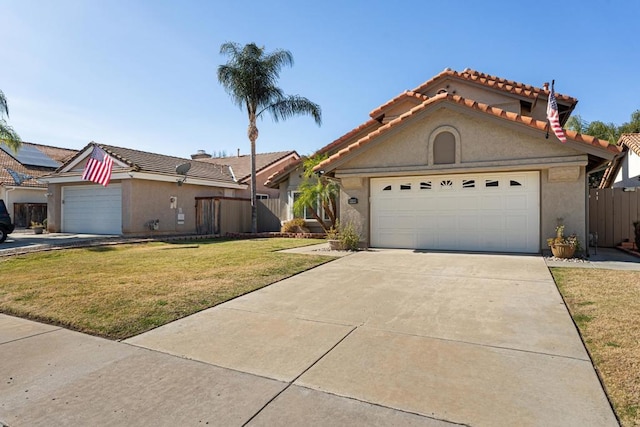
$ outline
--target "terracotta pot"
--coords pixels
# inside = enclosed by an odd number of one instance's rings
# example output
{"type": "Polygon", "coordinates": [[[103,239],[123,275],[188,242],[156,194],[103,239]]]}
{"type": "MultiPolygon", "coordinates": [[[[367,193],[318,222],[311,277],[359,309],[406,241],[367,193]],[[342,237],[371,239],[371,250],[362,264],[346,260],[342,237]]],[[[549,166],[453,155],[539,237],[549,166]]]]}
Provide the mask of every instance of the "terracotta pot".
{"type": "Polygon", "coordinates": [[[551,246],[551,250],[553,255],[558,258],[572,258],[575,252],[575,246],[568,244],[555,244],[551,246]]]}

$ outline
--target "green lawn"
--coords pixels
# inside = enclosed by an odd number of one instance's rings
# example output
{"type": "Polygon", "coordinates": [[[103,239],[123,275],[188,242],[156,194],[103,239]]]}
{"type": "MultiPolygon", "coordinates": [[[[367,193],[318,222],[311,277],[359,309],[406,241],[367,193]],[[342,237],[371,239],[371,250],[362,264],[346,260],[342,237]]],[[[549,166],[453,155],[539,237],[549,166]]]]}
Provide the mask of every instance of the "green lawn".
{"type": "Polygon", "coordinates": [[[322,240],[281,239],[256,239],[252,240],[219,240],[170,243],[153,243],[107,246],[37,253],[7,258],[0,260],[0,312],[64,326],[68,328],[113,339],[124,339],[204,309],[314,267],[332,259],[326,256],[279,253],[275,251],[322,242],[322,240]]]}
{"type": "Polygon", "coordinates": [[[570,268],[551,268],[552,274],[586,345],[604,385],[623,426],[640,426],[640,271],[622,271],[570,268]]]}

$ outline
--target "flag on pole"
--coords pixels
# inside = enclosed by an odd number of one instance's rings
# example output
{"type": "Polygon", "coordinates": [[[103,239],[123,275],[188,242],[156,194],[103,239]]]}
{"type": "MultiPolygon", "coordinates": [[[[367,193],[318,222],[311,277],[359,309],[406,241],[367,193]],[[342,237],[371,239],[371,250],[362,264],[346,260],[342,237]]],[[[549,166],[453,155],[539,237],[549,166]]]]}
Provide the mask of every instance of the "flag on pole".
{"type": "Polygon", "coordinates": [[[107,153],[98,146],[94,146],[91,154],[85,166],[82,179],[94,182],[102,185],[106,187],[110,183],[113,161],[107,153]]]}
{"type": "Polygon", "coordinates": [[[567,139],[559,120],[558,105],[555,97],[553,83],[551,89],[549,96],[547,108],[547,116],[550,126],[554,133],[561,142],[566,143],[567,139]]]}

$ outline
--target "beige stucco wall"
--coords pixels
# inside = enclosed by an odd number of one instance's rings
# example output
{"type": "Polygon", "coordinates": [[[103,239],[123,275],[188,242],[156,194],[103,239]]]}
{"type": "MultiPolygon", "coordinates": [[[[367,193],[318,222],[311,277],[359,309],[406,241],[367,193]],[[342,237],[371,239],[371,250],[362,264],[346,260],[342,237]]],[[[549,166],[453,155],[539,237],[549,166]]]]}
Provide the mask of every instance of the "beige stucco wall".
{"type": "Polygon", "coordinates": [[[222,196],[224,191],[218,188],[206,187],[188,184],[188,182],[179,187],[176,183],[139,180],[123,180],[122,185],[123,215],[123,233],[128,234],[145,232],[149,231],[146,225],[150,220],[160,219],[158,233],[194,233],[196,228],[195,217],[195,197],[222,196]],[[171,209],[170,196],[175,196],[177,200],[175,209],[171,209]],[[184,224],[178,224],[178,213],[184,214],[184,224]]]}
{"type": "MultiPolygon", "coordinates": [[[[167,182],[133,179],[126,180],[115,180],[111,183],[120,183],[122,187],[122,231],[124,235],[153,234],[168,234],[195,233],[196,228],[195,197],[204,197],[225,196],[225,190],[221,188],[193,185],[186,183],[180,186],[173,182],[167,182]],[[151,232],[147,225],[149,221],[159,219],[159,230],[151,232]],[[177,197],[176,209],[171,209],[170,196],[177,197]],[[178,224],[178,215],[181,211],[184,215],[184,224],[178,224]]],[[[48,212],[48,223],[49,231],[56,232],[61,231],[61,189],[64,184],[49,184],[49,191],[53,196],[49,197],[48,212]]],[[[74,183],[65,185],[95,185],[91,183],[74,183]]],[[[227,196],[234,195],[234,190],[226,190],[227,196]]]]}
{"type": "Polygon", "coordinates": [[[573,168],[575,167],[563,168],[559,167],[541,170],[541,248],[546,248],[546,238],[555,237],[555,227],[560,224],[565,224],[565,235],[574,234],[578,235],[583,248],[586,248],[586,192],[585,167],[573,168]]]}
{"type": "Polygon", "coordinates": [[[464,173],[480,171],[535,170],[540,172],[540,202],[541,212],[540,235],[540,249],[546,249],[546,238],[553,236],[559,217],[563,221],[567,233],[575,232],[585,243],[585,168],[578,163],[586,163],[586,155],[552,139],[545,139],[543,134],[474,115],[466,115],[452,109],[440,109],[416,120],[359,152],[356,156],[339,166],[335,173],[344,181],[341,194],[341,221],[352,221],[361,230],[365,241],[369,243],[369,179],[373,176],[380,176],[379,168],[387,168],[383,175],[394,176],[393,168],[402,168],[404,174],[421,175],[432,173],[464,173]],[[459,163],[451,165],[429,165],[429,136],[441,126],[452,126],[459,135],[460,148],[459,163]],[[531,159],[540,159],[539,165],[531,166],[518,166],[524,162],[531,162],[531,159]],[[358,204],[348,205],[349,197],[358,197],[358,204]],[[554,172],[551,180],[549,173],[550,167],[554,172]]]}
{"type": "Polygon", "coordinates": [[[516,127],[501,125],[504,120],[487,120],[485,116],[470,116],[448,108],[441,108],[417,119],[385,137],[380,138],[366,149],[359,152],[358,156],[341,165],[339,169],[355,169],[400,166],[428,166],[429,138],[434,131],[443,126],[452,126],[460,136],[461,163],[481,162],[565,156],[574,156],[580,153],[551,139],[545,139],[543,134],[524,132],[516,127]]]}

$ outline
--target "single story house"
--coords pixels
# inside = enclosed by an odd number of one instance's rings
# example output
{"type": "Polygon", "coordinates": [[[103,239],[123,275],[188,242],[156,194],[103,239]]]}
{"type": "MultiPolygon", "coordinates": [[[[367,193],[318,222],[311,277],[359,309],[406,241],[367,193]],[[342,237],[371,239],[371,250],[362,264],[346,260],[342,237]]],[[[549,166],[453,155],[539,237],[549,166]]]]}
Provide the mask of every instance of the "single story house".
{"type": "MultiPolygon", "coordinates": [[[[256,153],[256,177],[257,183],[256,188],[258,199],[279,198],[279,189],[268,187],[264,184],[270,176],[279,171],[298,161],[300,157],[296,151],[279,151],[281,152],[261,153],[256,153]]],[[[251,171],[251,155],[241,155],[238,149],[238,156],[218,157],[212,157],[203,150],[199,150],[198,153],[191,155],[192,159],[220,165],[226,165],[231,168],[237,181],[249,186],[245,194],[237,193],[241,197],[250,197],[251,171]]]]}
{"type": "MultiPolygon", "coordinates": [[[[330,156],[316,167],[316,172],[324,174],[340,184],[339,218],[342,224],[351,223],[359,230],[363,245],[374,247],[502,252],[537,253],[546,248],[546,239],[555,235],[555,227],[562,222],[567,233],[576,233],[584,244],[587,233],[588,175],[610,161],[621,151],[618,147],[593,137],[566,130],[567,142],[563,144],[548,127],[546,112],[550,91],[547,83],[540,88],[467,69],[461,71],[445,70],[414,89],[400,94],[371,112],[367,121],[320,150],[330,156]]],[[[285,202],[281,214],[282,221],[292,217],[291,208],[300,179],[301,164],[272,175],[267,184],[279,188],[285,202]]],[[[575,107],[577,99],[556,93],[560,123],[564,124],[575,107]]]]}
{"type": "Polygon", "coordinates": [[[599,188],[634,188],[640,186],[640,133],[628,133],[623,135],[619,138],[618,143],[622,150],[620,154],[614,159],[605,171],[599,186],[599,188]]]}
{"type": "Polygon", "coordinates": [[[0,198],[4,201],[16,227],[28,227],[33,222],[43,222],[47,217],[47,200],[48,196],[47,185],[37,181],[37,179],[54,171],[68,159],[77,153],[77,150],[55,147],[27,142],[23,142],[16,153],[4,144],[0,142],[0,198]]]}
{"type": "MultiPolygon", "coordinates": [[[[48,227],[49,231],[122,235],[173,234],[197,233],[200,222],[210,221],[209,216],[219,216],[219,212],[198,212],[199,200],[237,200],[237,193],[246,191],[247,185],[236,180],[232,169],[228,166],[157,154],[92,142],[54,172],[39,179],[48,184],[48,227]],[[96,145],[102,149],[113,161],[110,183],[105,187],[81,179],[85,165],[96,145]]],[[[235,225],[226,231],[248,231],[243,228],[250,227],[250,219],[243,214],[245,208],[231,219],[235,225]]]]}

